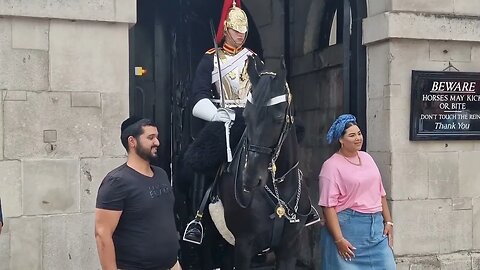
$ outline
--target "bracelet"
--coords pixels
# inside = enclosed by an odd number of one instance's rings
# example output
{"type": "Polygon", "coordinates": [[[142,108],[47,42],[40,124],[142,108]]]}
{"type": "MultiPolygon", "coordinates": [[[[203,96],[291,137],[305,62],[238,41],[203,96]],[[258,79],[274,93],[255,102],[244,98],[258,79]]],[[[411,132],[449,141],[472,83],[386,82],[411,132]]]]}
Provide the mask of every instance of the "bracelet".
{"type": "Polygon", "coordinates": [[[339,239],[334,241],[335,245],[336,244],[344,240],[344,238],[342,237],[339,239]]]}
{"type": "Polygon", "coordinates": [[[391,225],[393,228],[394,224],[394,223],[390,221],[385,222],[386,225],[391,225]]]}

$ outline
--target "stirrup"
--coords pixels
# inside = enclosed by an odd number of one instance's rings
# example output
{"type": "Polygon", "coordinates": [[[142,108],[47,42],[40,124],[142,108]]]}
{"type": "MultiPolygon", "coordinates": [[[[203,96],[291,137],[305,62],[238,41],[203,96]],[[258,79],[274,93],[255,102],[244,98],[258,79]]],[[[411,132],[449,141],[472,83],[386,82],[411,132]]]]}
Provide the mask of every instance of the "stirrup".
{"type": "Polygon", "coordinates": [[[315,207],[311,206],[311,210],[307,218],[306,222],[305,227],[312,225],[321,221],[321,219],[318,213],[318,212],[315,207]]]}
{"type": "Polygon", "coordinates": [[[184,241],[200,245],[202,243],[204,235],[204,231],[203,226],[201,222],[202,215],[201,214],[197,212],[197,214],[194,220],[193,220],[188,223],[183,235],[183,239],[184,241]]]}

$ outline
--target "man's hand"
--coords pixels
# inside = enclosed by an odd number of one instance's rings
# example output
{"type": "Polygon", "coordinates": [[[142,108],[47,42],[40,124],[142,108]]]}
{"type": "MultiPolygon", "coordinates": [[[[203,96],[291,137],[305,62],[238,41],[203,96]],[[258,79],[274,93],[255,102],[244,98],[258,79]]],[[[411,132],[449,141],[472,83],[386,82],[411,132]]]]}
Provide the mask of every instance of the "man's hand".
{"type": "Polygon", "coordinates": [[[232,109],[222,108],[218,108],[216,113],[213,117],[211,121],[216,121],[225,122],[234,121],[235,119],[235,113],[232,109]]]}

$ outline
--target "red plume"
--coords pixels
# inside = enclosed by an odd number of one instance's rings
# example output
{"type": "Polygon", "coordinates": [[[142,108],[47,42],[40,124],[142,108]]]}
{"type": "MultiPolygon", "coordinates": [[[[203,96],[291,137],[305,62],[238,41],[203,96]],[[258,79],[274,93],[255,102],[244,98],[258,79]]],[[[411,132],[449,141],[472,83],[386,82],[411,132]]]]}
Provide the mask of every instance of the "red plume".
{"type": "MultiPolygon", "coordinates": [[[[233,5],[233,2],[234,0],[224,0],[224,3],[222,11],[221,16],[219,23],[217,32],[216,41],[218,44],[220,43],[223,37],[224,31],[224,23],[226,19],[228,12],[233,5]]],[[[241,8],[241,5],[240,0],[235,0],[236,4],[237,8],[241,8]]]]}

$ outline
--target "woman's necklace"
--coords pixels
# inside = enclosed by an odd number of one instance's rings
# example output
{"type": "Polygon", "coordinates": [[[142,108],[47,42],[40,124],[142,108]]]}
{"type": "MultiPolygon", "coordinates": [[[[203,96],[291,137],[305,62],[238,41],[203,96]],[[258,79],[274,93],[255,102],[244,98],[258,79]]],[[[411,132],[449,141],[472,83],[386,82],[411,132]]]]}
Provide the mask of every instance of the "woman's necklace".
{"type": "Polygon", "coordinates": [[[361,157],[360,159],[359,155],[357,151],[356,155],[358,159],[358,163],[356,163],[352,161],[348,158],[339,152],[340,155],[344,157],[345,160],[352,164],[356,166],[361,166],[362,164],[361,157]]]}

